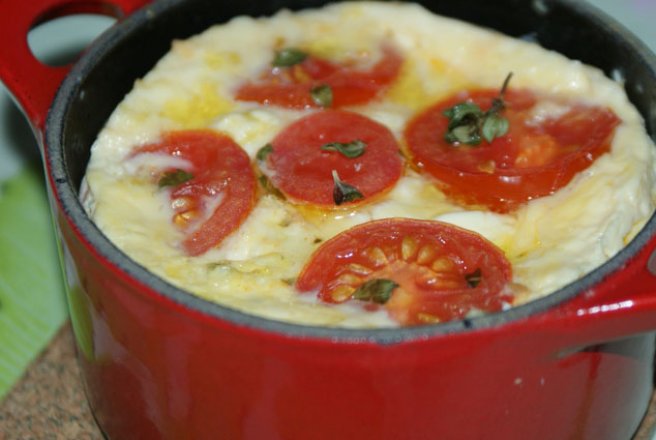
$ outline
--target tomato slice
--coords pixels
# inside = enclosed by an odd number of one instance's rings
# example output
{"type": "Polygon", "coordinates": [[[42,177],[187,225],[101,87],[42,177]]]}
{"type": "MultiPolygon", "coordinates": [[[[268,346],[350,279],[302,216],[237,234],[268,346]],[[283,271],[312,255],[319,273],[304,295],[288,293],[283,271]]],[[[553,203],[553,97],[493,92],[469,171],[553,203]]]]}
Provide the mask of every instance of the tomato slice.
{"type": "Polygon", "coordinates": [[[414,117],[406,127],[404,135],[409,154],[417,167],[436,178],[445,193],[464,204],[481,205],[498,212],[509,212],[529,200],[549,195],[567,184],[576,174],[589,166],[601,155],[609,150],[614,131],[620,120],[610,109],[576,103],[563,103],[547,97],[540,97],[527,90],[508,90],[505,97],[506,107],[502,114],[509,122],[509,129],[506,135],[496,138],[490,143],[484,141],[478,146],[452,145],[444,139],[449,120],[443,113],[447,109],[466,101],[478,104],[483,111],[488,110],[499,91],[493,90],[475,90],[457,94],[431,107],[414,117]],[[532,112],[538,104],[550,102],[567,110],[557,116],[538,117],[532,112]]]}
{"type": "Polygon", "coordinates": [[[387,301],[366,302],[367,308],[374,309],[384,307],[392,318],[402,325],[413,325],[464,318],[471,311],[495,312],[512,302],[512,297],[505,288],[512,278],[511,266],[500,249],[477,234],[442,222],[399,218],[390,218],[365,223],[345,231],[322,244],[309,259],[296,282],[296,288],[301,292],[316,291],[320,299],[328,303],[341,303],[356,300],[365,285],[371,285],[379,280],[387,280],[396,284],[387,301]]]}
{"type": "Polygon", "coordinates": [[[335,184],[334,171],[340,180],[356,188],[364,196],[347,204],[361,203],[390,189],[400,177],[403,166],[397,142],[390,130],[385,126],[362,115],[340,110],[322,110],[297,120],[278,134],[271,144],[272,150],[263,162],[271,183],[283,193],[291,202],[306,203],[327,207],[333,207],[337,204],[334,197],[335,184]],[[321,149],[328,144],[335,143],[347,144],[358,141],[364,145],[362,154],[357,157],[348,157],[340,152],[321,149]]]}
{"type": "Polygon", "coordinates": [[[164,181],[178,173],[186,173],[182,181],[166,183],[172,207],[174,211],[173,223],[187,233],[181,245],[187,254],[194,256],[202,254],[218,244],[241,225],[253,208],[255,199],[256,180],[248,155],[230,138],[222,134],[208,130],[172,132],[165,134],[160,142],[143,146],[133,152],[132,157],[146,153],[163,154],[179,160],[184,164],[179,167],[166,167],[154,172],[153,176],[162,187],[164,181]]]}
{"type": "Polygon", "coordinates": [[[255,102],[289,108],[323,107],[312,98],[312,90],[320,86],[329,86],[332,91],[332,104],[328,106],[334,108],[352,105],[365,104],[381,95],[393,82],[399,74],[403,59],[399,52],[390,45],[384,45],[380,59],[372,66],[365,68],[357,67],[357,60],[341,64],[311,55],[300,63],[289,67],[273,67],[262,74],[259,79],[241,85],[237,90],[235,96],[237,100],[255,102]]]}

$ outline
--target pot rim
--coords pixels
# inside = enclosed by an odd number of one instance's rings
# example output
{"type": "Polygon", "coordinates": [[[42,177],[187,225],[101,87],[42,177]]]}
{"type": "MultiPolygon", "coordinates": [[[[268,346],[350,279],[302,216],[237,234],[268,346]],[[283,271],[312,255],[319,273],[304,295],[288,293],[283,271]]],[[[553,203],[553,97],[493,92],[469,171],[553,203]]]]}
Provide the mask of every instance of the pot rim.
{"type": "MultiPolygon", "coordinates": [[[[129,257],[111,242],[87,215],[80,202],[65,163],[63,141],[67,113],[78,95],[82,82],[103,58],[104,54],[147,22],[184,2],[184,0],[160,0],[132,14],[105,32],[93,43],[68,74],[57,91],[46,121],[44,148],[47,172],[59,207],[87,247],[93,248],[104,260],[130,278],[148,287],[158,294],[190,311],[237,326],[293,338],[313,338],[341,342],[366,341],[383,345],[494,328],[535,316],[579,295],[600,283],[611,274],[624,268],[630,261],[656,234],[656,212],[652,216],[632,241],[599,267],[575,281],[543,297],[504,311],[442,323],[414,327],[362,329],[314,326],[280,321],[249,314],[202,298],[177,287],[152,273],[129,257]]],[[[616,37],[625,41],[652,71],[656,84],[656,58],[644,44],[613,19],[589,4],[572,0],[554,0],[593,22],[610,25],[616,37]]]]}

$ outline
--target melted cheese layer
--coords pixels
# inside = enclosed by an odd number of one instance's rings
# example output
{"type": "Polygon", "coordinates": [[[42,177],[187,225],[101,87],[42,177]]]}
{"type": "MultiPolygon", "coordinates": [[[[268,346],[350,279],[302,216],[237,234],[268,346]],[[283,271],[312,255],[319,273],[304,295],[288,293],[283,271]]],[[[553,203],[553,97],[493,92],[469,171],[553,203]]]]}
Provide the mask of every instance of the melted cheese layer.
{"type": "MultiPolygon", "coordinates": [[[[171,283],[204,298],[260,316],[299,323],[326,326],[366,327],[395,325],[384,312],[369,313],[352,304],[335,306],[319,303],[310,295],[297,294],[291,284],[319,243],[352,226],[374,219],[397,216],[446,221],[480,233],[501,248],[513,265],[514,281],[526,287],[526,293],[517,299],[518,304],[544,296],[586,274],[617,253],[635,235],[653,211],[656,200],[654,146],[646,134],[641,117],[629,103],[620,84],[609,80],[598,70],[532,44],[457,21],[433,15],[415,4],[356,2],[294,13],[283,11],[270,18],[239,17],[184,41],[175,41],[170,52],[134,88],[119,105],[94,144],[82,194],[86,210],[106,235],[131,258],[171,283]],[[333,59],[347,58],[354,53],[369,53],[374,59],[382,39],[390,41],[404,53],[405,61],[400,77],[382,100],[352,109],[387,125],[398,138],[409,117],[429,104],[465,87],[497,87],[510,70],[514,73],[512,85],[611,108],[622,119],[610,151],[554,195],[531,201],[517,211],[504,215],[464,208],[450,201],[430,182],[409,169],[393,189],[375,203],[348,210],[323,211],[312,208],[292,206],[271,195],[262,196],[244,224],[216,248],[199,257],[189,257],[178,247],[183,235],[171,223],[171,207],[166,195],[135,173],[135,165],[125,158],[141,144],[157,141],[164,131],[203,127],[219,130],[231,136],[251,157],[289,123],[307,113],[235,101],[231,98],[236,87],[245,80],[256,76],[269,64],[274,45],[301,46],[333,59]]],[[[547,113],[561,110],[544,108],[547,113]]]]}

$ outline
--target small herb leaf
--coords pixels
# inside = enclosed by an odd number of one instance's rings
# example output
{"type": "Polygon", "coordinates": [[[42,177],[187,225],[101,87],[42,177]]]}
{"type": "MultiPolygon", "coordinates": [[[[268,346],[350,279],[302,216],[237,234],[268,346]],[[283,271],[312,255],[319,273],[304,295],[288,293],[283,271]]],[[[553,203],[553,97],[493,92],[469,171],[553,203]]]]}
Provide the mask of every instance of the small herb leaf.
{"type": "Polygon", "coordinates": [[[355,187],[351,185],[340,180],[336,170],[332,170],[332,174],[334,182],[333,197],[334,202],[338,206],[344,203],[350,202],[355,200],[364,198],[363,194],[355,187]]]}
{"type": "Polygon", "coordinates": [[[308,57],[307,53],[299,49],[295,48],[287,48],[276,51],[272,64],[273,67],[290,67],[300,63],[304,61],[308,57]]]}
{"type": "Polygon", "coordinates": [[[272,144],[268,143],[262,147],[257,151],[256,156],[257,161],[262,162],[264,162],[267,158],[269,154],[273,152],[273,148],[272,144]]]}
{"type": "Polygon", "coordinates": [[[491,107],[485,112],[476,104],[472,102],[465,102],[459,103],[443,111],[443,113],[449,120],[448,126],[444,138],[448,143],[456,145],[463,144],[475,146],[480,144],[483,138],[489,143],[493,142],[496,138],[504,136],[509,131],[509,121],[500,114],[506,107],[504,99],[505,93],[513,73],[510,73],[505,79],[498,96],[493,99],[491,107]]]}
{"type": "Polygon", "coordinates": [[[390,279],[380,279],[371,279],[361,285],[353,294],[354,299],[373,302],[377,304],[385,304],[390,299],[394,289],[400,285],[390,279]]]}
{"type": "Polygon", "coordinates": [[[462,121],[468,118],[476,118],[482,116],[483,112],[477,104],[470,102],[465,102],[456,105],[444,111],[444,115],[450,119],[449,128],[455,127],[461,124],[462,121]]]}
{"type": "Polygon", "coordinates": [[[506,118],[502,117],[495,113],[488,116],[484,121],[481,130],[483,138],[485,138],[489,144],[496,138],[504,136],[507,132],[509,128],[509,123],[506,118]]]}
{"type": "Polygon", "coordinates": [[[467,283],[470,288],[475,288],[479,285],[482,280],[482,273],[480,268],[477,268],[476,270],[470,273],[466,274],[465,275],[465,279],[467,283]]]}
{"type": "Polygon", "coordinates": [[[463,102],[452,107],[444,111],[444,115],[449,118],[448,130],[445,134],[445,140],[452,144],[457,144],[478,145],[481,141],[479,123],[485,115],[478,105],[472,102],[463,102]]]}
{"type": "Polygon", "coordinates": [[[454,128],[448,131],[445,136],[445,140],[452,144],[461,143],[474,146],[479,145],[481,141],[481,137],[478,131],[477,126],[473,125],[462,125],[454,128]]]}
{"type": "Polygon", "coordinates": [[[194,176],[192,174],[180,169],[176,169],[176,170],[165,172],[160,178],[158,182],[158,187],[161,188],[173,186],[177,186],[187,181],[191,180],[194,176]]]}
{"type": "Polygon", "coordinates": [[[328,85],[323,84],[313,87],[310,92],[311,97],[314,103],[321,107],[326,108],[331,106],[333,101],[333,93],[332,88],[328,85]]]}
{"type": "Polygon", "coordinates": [[[284,200],[285,198],[284,194],[277,188],[272,184],[268,177],[262,174],[257,178],[263,190],[270,194],[274,195],[274,196],[284,200]]]}
{"type": "Polygon", "coordinates": [[[321,146],[321,150],[328,151],[336,151],[348,158],[355,158],[360,156],[365,153],[366,143],[360,140],[353,140],[355,141],[344,143],[335,142],[324,144],[326,145],[321,146]]]}

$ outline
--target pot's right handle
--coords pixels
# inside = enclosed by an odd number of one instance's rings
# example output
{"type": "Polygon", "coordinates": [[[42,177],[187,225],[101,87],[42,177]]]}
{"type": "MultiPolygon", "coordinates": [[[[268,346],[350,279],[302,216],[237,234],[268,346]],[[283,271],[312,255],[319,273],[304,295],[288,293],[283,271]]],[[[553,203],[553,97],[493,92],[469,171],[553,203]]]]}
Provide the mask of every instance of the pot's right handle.
{"type": "Polygon", "coordinates": [[[2,0],[0,4],[0,79],[5,84],[28,118],[35,133],[41,143],[46,116],[57,89],[72,66],[53,67],[42,64],[31,52],[27,39],[28,32],[40,23],[62,16],[84,13],[93,13],[111,16],[120,19],[146,4],[150,0],[30,0],[26,1],[2,0]]]}
{"type": "Polygon", "coordinates": [[[531,330],[551,335],[557,344],[557,349],[566,352],[592,345],[650,332],[656,332],[656,238],[651,238],[624,266],[572,300],[562,304],[536,318],[529,326],[531,330]]]}

